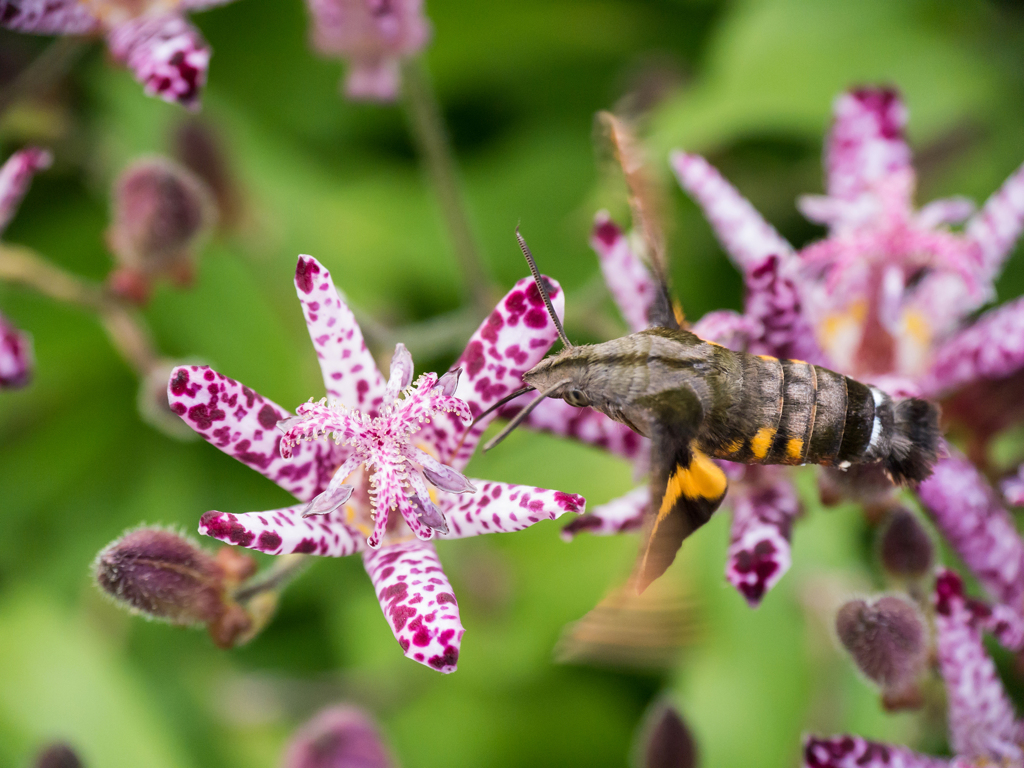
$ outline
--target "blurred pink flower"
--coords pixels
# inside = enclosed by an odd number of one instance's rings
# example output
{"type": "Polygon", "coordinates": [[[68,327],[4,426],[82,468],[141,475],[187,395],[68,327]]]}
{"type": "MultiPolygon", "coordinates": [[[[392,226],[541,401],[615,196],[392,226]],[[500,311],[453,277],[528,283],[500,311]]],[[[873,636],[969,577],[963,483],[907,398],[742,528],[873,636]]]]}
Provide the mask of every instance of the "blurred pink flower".
{"type": "MultiPolygon", "coordinates": [[[[39,170],[48,168],[53,159],[49,152],[36,148],[27,148],[14,153],[0,168],[0,236],[13,217],[28,187],[33,175],[39,170]]],[[[17,388],[25,385],[30,381],[34,362],[31,338],[14,326],[0,313],[0,388],[17,388]]]]}
{"type": "Polygon", "coordinates": [[[232,0],[0,0],[0,26],[21,32],[49,35],[105,35],[111,55],[130,69],[149,95],[193,109],[198,109],[201,90],[205,84],[211,51],[199,31],[186,20],[185,13],[224,4],[232,0]]]}
{"type": "Polygon", "coordinates": [[[423,13],[421,0],[307,0],[312,19],[311,42],[314,49],[323,55],[348,60],[348,70],[344,83],[345,94],[351,99],[391,102],[397,98],[400,87],[400,60],[416,55],[424,48],[430,37],[430,25],[423,13]]]}
{"type": "Polygon", "coordinates": [[[967,768],[973,766],[1018,766],[1024,764],[1024,725],[1017,719],[991,659],[984,649],[981,636],[982,622],[972,601],[965,597],[960,577],[952,571],[942,569],[937,578],[933,600],[938,666],[946,686],[950,745],[955,755],[952,759],[938,758],[916,753],[903,747],[870,742],[854,735],[828,738],[809,737],[805,740],[803,765],[807,768],[967,768]]]}
{"type": "MultiPolygon", "coordinates": [[[[390,627],[408,657],[443,672],[455,671],[463,631],[456,599],[440,565],[432,541],[520,530],[540,521],[585,511],[585,499],[575,494],[466,478],[461,474],[490,418],[468,428],[467,423],[520,383],[522,373],[542,358],[558,335],[531,280],[523,279],[511,290],[473,336],[456,366],[442,377],[424,373],[412,387],[412,356],[399,344],[386,382],[369,353],[354,317],[338,294],[328,271],[312,257],[301,256],[294,281],[330,400],[300,406],[297,417],[237,382],[202,366],[180,366],[172,372],[168,389],[170,406],[202,437],[290,491],[301,503],[282,509],[242,514],[207,511],[200,523],[200,533],[270,554],[304,553],[338,557],[360,552],[390,627]],[[326,432],[334,432],[335,443],[324,439],[326,432]]],[[[560,287],[551,280],[552,299],[560,311],[564,303],[560,287]]]]}
{"type": "MultiPolygon", "coordinates": [[[[828,226],[828,237],[797,251],[702,157],[675,151],[670,160],[681,185],[700,205],[726,251],[744,275],[748,292],[745,315],[717,312],[695,324],[696,333],[705,326],[752,351],[807,359],[898,394],[937,397],[963,391],[969,405],[951,401],[982,442],[1021,414],[1011,404],[1024,368],[1024,301],[1014,300],[971,321],[970,314],[994,297],[993,283],[1024,227],[1024,168],[1023,164],[974,216],[970,202],[960,198],[935,201],[916,211],[912,205],[916,178],[903,132],[908,114],[897,93],[886,89],[861,89],[842,94],[834,104],[835,121],[825,151],[827,195],[801,198],[800,208],[808,218],[828,226]],[[962,232],[948,226],[968,219],[962,232]]],[[[921,496],[941,531],[971,567],[985,573],[986,530],[999,525],[1012,540],[1004,545],[1024,549],[1015,531],[999,522],[1005,514],[990,488],[982,494],[992,502],[976,503],[985,479],[967,463],[952,457],[941,462],[934,476],[921,485],[921,496]],[[969,470],[974,473],[971,482],[951,482],[969,470]],[[968,527],[958,510],[973,509],[968,527]]],[[[983,579],[997,599],[1013,598],[1010,609],[1024,617],[1024,570],[1012,573],[1013,585],[983,579]]]]}
{"type": "Polygon", "coordinates": [[[375,724],[367,714],[354,706],[333,706],[321,711],[294,734],[286,749],[282,763],[285,768],[393,768],[395,763],[388,751],[375,724]]]}

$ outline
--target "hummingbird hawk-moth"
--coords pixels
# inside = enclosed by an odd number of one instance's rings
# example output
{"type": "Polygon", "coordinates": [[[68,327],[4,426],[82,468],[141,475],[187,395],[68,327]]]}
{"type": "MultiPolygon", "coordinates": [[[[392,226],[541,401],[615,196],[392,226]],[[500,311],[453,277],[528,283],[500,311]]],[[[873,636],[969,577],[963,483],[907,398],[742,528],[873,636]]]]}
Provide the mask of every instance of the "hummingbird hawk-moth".
{"type": "Polygon", "coordinates": [[[893,399],[883,391],[815,364],[737,352],[704,340],[679,326],[669,297],[666,279],[658,275],[659,294],[651,309],[648,329],[603,343],[576,346],[567,339],[527,245],[517,231],[517,239],[565,348],[523,374],[525,386],[497,403],[489,412],[526,392],[535,390],[541,394],[517,415],[484,449],[500,443],[544,397],[561,398],[574,407],[591,407],[651,439],[650,505],[636,579],[640,592],[667,569],[685,538],[706,522],[724,499],[728,479],[712,458],[750,464],[819,464],[846,468],[854,464],[879,462],[895,483],[916,483],[928,477],[939,453],[938,407],[920,398],[893,399]]]}

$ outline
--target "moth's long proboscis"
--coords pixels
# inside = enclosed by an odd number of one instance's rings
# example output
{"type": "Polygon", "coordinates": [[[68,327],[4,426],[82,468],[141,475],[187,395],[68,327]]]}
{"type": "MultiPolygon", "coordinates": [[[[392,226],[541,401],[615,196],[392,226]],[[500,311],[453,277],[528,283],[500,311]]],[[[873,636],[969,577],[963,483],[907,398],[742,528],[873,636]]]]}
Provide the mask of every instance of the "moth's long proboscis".
{"type": "Polygon", "coordinates": [[[568,381],[559,381],[541,393],[536,399],[532,401],[510,421],[502,431],[483,446],[483,451],[486,452],[493,448],[501,442],[545,399],[553,392],[557,389],[565,385],[568,381]]]}
{"type": "Polygon", "coordinates": [[[561,322],[556,313],[532,254],[528,247],[517,226],[516,231],[516,237],[522,252],[526,259],[540,294],[544,302],[548,312],[555,326],[560,339],[565,346],[570,349],[574,346],[568,339],[561,322]]]}
{"type": "Polygon", "coordinates": [[[478,416],[474,420],[470,426],[470,430],[474,427],[483,419],[499,408],[505,405],[512,400],[530,391],[534,390],[534,386],[526,385],[525,386],[505,396],[493,404],[478,416]]]}

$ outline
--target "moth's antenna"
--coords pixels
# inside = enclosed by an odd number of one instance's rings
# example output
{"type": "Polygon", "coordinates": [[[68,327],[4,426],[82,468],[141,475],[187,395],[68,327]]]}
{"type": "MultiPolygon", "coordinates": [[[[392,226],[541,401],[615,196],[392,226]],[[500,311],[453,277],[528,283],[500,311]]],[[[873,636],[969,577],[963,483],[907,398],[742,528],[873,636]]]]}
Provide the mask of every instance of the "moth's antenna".
{"type": "Polygon", "coordinates": [[[564,380],[556,383],[542,392],[536,399],[532,401],[509,422],[501,432],[484,445],[482,450],[486,452],[493,448],[505,439],[535,408],[555,390],[569,382],[564,380]]]}
{"type": "Polygon", "coordinates": [[[496,410],[516,398],[530,391],[534,390],[534,387],[527,385],[507,395],[496,402],[475,418],[469,428],[471,429],[482,420],[496,410]]]}
{"type": "Polygon", "coordinates": [[[533,257],[524,239],[516,226],[516,237],[522,252],[527,261],[539,292],[564,346],[570,349],[574,346],[567,337],[561,322],[556,313],[533,257]]]}

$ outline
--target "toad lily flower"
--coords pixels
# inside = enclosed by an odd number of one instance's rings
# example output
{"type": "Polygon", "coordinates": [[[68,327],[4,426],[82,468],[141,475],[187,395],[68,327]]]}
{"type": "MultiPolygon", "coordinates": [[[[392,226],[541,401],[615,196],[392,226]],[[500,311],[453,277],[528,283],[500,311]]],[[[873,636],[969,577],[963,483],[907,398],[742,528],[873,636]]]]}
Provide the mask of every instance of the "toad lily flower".
{"type": "MultiPolygon", "coordinates": [[[[49,166],[52,160],[48,152],[35,148],[27,148],[13,154],[0,169],[0,235],[13,217],[34,173],[49,166]]],[[[30,337],[13,326],[4,316],[0,313],[0,388],[14,388],[24,386],[30,380],[33,364],[32,346],[30,337]]]]}
{"type": "Polygon", "coordinates": [[[127,66],[144,88],[146,94],[193,109],[198,109],[200,93],[205,83],[211,50],[199,32],[185,18],[185,13],[223,4],[232,0],[0,0],[0,26],[14,31],[47,35],[105,35],[112,58],[127,66]]]}
{"type": "MultiPolygon", "coordinates": [[[[558,335],[530,278],[519,281],[476,332],[454,369],[440,377],[425,373],[413,384],[413,360],[402,344],[397,347],[387,382],[371,358],[354,317],[336,291],[330,273],[312,257],[301,256],[294,281],[321,368],[328,399],[306,403],[295,416],[237,382],[202,366],[181,366],[172,371],[167,395],[171,406],[200,436],[290,491],[301,503],[281,509],[240,514],[209,511],[201,518],[200,533],[270,554],[304,553],[338,557],[360,552],[388,622],[406,656],[441,672],[455,671],[463,629],[456,599],[437,557],[433,541],[524,529],[538,522],[584,511],[585,499],[574,494],[466,478],[462,473],[488,420],[469,427],[468,422],[518,385],[522,374],[542,358],[558,335]]],[[[552,299],[560,312],[565,298],[552,280],[552,299]]]]}
{"type": "Polygon", "coordinates": [[[960,576],[945,569],[939,573],[934,594],[936,645],[939,669],[946,684],[950,745],[956,757],[950,759],[933,757],[914,752],[904,747],[870,742],[855,736],[843,736],[824,739],[810,736],[805,740],[803,765],[807,768],[968,768],[974,766],[1019,766],[1024,764],[1024,724],[1017,719],[991,659],[983,647],[978,612],[973,602],[965,597],[960,576]]]}
{"type": "MultiPolygon", "coordinates": [[[[1016,299],[969,322],[969,314],[994,296],[993,282],[1024,228],[1024,165],[1019,168],[974,216],[969,202],[959,198],[936,201],[916,211],[911,203],[915,182],[910,150],[902,136],[908,113],[897,95],[890,90],[864,89],[843,94],[835,101],[835,121],[825,151],[827,196],[802,198],[800,206],[805,215],[828,226],[828,237],[797,251],[701,156],[675,151],[670,160],[680,183],[702,208],[723,247],[745,276],[748,294],[746,314],[714,313],[700,322],[697,329],[715,324],[754,352],[767,340],[779,355],[807,359],[904,395],[948,396],[946,412],[962,419],[975,434],[972,459],[982,465],[987,439],[1014,419],[1024,418],[1019,395],[1024,368],[1024,299],[1016,299]],[[957,232],[948,226],[966,219],[965,227],[957,232]]],[[[999,500],[977,469],[965,460],[951,456],[920,487],[921,497],[940,530],[998,600],[1014,599],[1009,608],[1024,616],[1024,548],[999,500]],[[999,561],[995,551],[1014,550],[1009,560],[999,561]],[[999,550],[987,546],[998,539],[999,550]]]]}
{"type": "Polygon", "coordinates": [[[430,25],[422,10],[422,0],[306,0],[312,19],[311,44],[321,55],[346,59],[350,63],[344,83],[345,95],[351,99],[387,102],[396,100],[400,89],[400,61],[418,54],[430,40],[430,25]]]}

